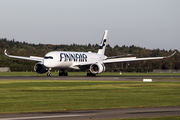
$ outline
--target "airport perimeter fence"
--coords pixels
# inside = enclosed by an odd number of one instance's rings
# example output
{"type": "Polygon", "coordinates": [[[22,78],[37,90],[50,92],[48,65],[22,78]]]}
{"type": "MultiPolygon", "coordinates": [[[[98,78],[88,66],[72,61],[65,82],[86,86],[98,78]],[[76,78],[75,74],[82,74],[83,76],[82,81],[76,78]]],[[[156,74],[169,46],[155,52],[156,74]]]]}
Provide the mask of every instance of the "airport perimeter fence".
{"type": "Polygon", "coordinates": [[[180,70],[167,70],[159,69],[155,69],[154,68],[153,73],[180,73],[180,70]]]}

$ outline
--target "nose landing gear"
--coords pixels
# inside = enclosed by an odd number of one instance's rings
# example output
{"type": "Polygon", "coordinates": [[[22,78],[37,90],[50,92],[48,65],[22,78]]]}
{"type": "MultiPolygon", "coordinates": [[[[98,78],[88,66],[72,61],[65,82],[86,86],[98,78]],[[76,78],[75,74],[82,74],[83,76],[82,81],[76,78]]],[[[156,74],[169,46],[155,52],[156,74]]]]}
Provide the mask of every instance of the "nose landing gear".
{"type": "Polygon", "coordinates": [[[47,76],[51,76],[50,70],[52,69],[50,67],[48,70],[47,76]]]}

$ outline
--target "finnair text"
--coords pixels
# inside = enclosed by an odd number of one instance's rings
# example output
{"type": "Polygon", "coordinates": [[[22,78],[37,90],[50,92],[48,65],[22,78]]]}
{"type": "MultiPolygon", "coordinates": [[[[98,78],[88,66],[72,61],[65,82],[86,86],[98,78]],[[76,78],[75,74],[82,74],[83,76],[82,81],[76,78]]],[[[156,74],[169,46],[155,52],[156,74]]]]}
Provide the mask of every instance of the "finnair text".
{"type": "Polygon", "coordinates": [[[60,53],[60,61],[66,61],[64,62],[68,61],[81,62],[87,62],[87,55],[85,54],[73,53],[75,54],[67,53],[60,53]]]}

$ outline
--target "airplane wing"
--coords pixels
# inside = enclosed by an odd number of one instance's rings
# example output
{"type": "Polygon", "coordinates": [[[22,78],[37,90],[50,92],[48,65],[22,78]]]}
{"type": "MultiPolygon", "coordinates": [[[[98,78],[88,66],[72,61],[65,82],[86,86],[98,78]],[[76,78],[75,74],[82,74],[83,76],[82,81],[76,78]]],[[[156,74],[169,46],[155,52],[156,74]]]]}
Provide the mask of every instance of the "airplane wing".
{"type": "MultiPolygon", "coordinates": [[[[172,55],[168,56],[160,57],[151,57],[143,58],[129,57],[121,58],[107,59],[103,60],[102,63],[109,63],[122,62],[127,62],[134,61],[147,60],[151,60],[162,59],[171,57],[177,52],[175,51],[172,55]]],[[[109,58],[111,58],[110,56],[109,58]]]]}
{"type": "Polygon", "coordinates": [[[7,49],[6,51],[5,49],[4,54],[9,57],[21,59],[34,61],[39,62],[43,62],[43,59],[45,58],[41,57],[37,57],[33,56],[27,57],[18,56],[8,55],[7,53],[7,49]]]}
{"type": "MultiPolygon", "coordinates": [[[[160,57],[154,57],[140,58],[132,57],[118,58],[116,57],[130,56],[131,54],[124,55],[120,56],[116,56],[108,57],[106,59],[99,61],[97,61],[97,62],[102,63],[104,64],[109,63],[124,62],[138,61],[142,60],[140,61],[145,60],[152,60],[163,59],[171,57],[177,52],[175,51],[172,55],[168,56],[160,57]],[[110,59],[113,58],[115,59],[110,59]]],[[[76,63],[71,66],[72,68],[76,68],[76,66],[80,67],[81,66],[86,66],[96,63],[96,62],[84,62],[86,63],[76,63]]]]}

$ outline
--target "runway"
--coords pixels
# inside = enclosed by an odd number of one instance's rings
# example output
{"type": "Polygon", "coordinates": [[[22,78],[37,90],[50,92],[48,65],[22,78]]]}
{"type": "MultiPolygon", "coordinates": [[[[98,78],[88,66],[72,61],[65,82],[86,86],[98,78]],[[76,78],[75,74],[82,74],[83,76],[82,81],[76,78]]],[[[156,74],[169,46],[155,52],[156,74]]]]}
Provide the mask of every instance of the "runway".
{"type": "Polygon", "coordinates": [[[100,76],[94,77],[78,76],[50,76],[52,77],[46,76],[0,76],[0,80],[83,80],[83,81],[87,80],[91,80],[91,81],[95,80],[99,80],[103,81],[101,80],[116,81],[141,81],[146,78],[147,79],[152,79],[154,81],[180,81],[180,76],[100,76]]]}
{"type": "Polygon", "coordinates": [[[129,108],[119,109],[101,110],[94,110],[76,111],[71,111],[53,112],[36,113],[12,114],[1,114],[0,116],[0,120],[60,120],[58,119],[65,120],[90,120],[90,118],[93,120],[108,119],[125,118],[129,118],[148,117],[152,117],[171,116],[179,116],[180,114],[180,107],[155,107],[151,108],[129,108]]]}

